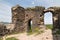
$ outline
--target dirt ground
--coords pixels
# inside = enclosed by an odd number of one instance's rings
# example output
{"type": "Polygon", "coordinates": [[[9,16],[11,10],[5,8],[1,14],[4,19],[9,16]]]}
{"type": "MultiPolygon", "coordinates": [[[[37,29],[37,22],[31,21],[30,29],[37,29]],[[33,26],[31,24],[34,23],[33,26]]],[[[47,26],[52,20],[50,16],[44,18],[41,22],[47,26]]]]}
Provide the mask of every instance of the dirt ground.
{"type": "Polygon", "coordinates": [[[45,30],[45,32],[37,35],[33,34],[31,35],[27,35],[27,33],[24,33],[12,35],[7,36],[6,38],[13,37],[14,37],[20,40],[53,40],[52,32],[49,28],[48,30],[45,30]]]}

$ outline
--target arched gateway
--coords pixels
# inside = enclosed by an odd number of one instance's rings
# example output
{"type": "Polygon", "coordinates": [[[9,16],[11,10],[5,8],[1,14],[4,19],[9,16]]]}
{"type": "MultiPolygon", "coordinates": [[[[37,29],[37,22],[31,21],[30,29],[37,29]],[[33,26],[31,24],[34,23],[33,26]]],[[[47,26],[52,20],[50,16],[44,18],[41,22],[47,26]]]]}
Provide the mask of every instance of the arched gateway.
{"type": "Polygon", "coordinates": [[[45,7],[37,6],[33,8],[24,8],[18,5],[13,7],[12,8],[12,23],[16,24],[15,25],[15,29],[13,30],[18,31],[22,31],[20,32],[29,30],[29,28],[33,30],[37,27],[39,28],[41,25],[44,25],[44,14],[47,12],[51,12],[53,16],[53,29],[56,29],[54,28],[58,29],[57,28],[60,29],[59,25],[60,27],[60,7],[52,7],[45,9],[45,7]],[[32,24],[30,23],[32,20],[32,24]],[[32,26],[32,27],[29,26],[33,25],[32,26]]]}
{"type": "Polygon", "coordinates": [[[56,13],[55,9],[52,8],[54,7],[50,7],[50,8],[44,10],[44,14],[47,12],[51,12],[52,14],[53,19],[52,17],[53,21],[52,19],[53,23],[53,29],[57,28],[56,29],[60,26],[57,25],[59,25],[58,18],[59,13],[56,13]]]}
{"type": "Polygon", "coordinates": [[[49,12],[51,12],[53,17],[53,29],[58,29],[59,27],[59,14],[60,12],[59,11],[60,7],[58,10],[58,7],[51,7],[49,8],[44,10],[44,13],[49,12]]]}

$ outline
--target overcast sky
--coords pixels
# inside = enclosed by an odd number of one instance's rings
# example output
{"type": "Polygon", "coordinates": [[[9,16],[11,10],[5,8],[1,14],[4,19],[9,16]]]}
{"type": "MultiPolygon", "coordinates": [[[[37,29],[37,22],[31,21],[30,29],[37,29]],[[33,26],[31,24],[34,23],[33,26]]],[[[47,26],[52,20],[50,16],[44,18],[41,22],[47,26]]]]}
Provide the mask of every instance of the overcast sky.
{"type": "MultiPolygon", "coordinates": [[[[7,22],[11,22],[11,17],[12,19],[11,15],[12,17],[11,8],[11,7],[16,5],[19,4],[21,6],[26,8],[27,7],[40,6],[44,6],[46,8],[53,6],[60,6],[60,0],[0,0],[0,21],[7,22]]],[[[44,19],[45,24],[52,24],[52,14],[51,13],[47,13],[43,16],[45,16],[44,19]]]]}

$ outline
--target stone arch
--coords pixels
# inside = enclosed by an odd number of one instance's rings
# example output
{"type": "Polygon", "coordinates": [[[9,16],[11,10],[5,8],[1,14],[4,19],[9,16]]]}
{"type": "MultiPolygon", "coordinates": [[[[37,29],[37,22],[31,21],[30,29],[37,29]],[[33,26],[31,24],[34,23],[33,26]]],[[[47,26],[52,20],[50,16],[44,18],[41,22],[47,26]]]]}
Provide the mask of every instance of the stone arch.
{"type": "Polygon", "coordinates": [[[29,19],[28,22],[28,28],[27,26],[28,31],[31,31],[32,25],[32,19],[29,19]]]}
{"type": "Polygon", "coordinates": [[[45,9],[44,12],[44,14],[48,12],[50,12],[52,15],[52,20],[54,23],[53,16],[53,9],[45,9]]]}
{"type": "Polygon", "coordinates": [[[48,24],[52,24],[53,26],[53,14],[51,12],[48,12],[44,13],[44,25],[48,24]]]}
{"type": "Polygon", "coordinates": [[[54,9],[49,8],[44,10],[44,14],[47,12],[51,12],[53,17],[52,16],[53,20],[52,18],[53,22],[53,29],[57,28],[58,26],[58,14],[56,14],[54,9]]]}

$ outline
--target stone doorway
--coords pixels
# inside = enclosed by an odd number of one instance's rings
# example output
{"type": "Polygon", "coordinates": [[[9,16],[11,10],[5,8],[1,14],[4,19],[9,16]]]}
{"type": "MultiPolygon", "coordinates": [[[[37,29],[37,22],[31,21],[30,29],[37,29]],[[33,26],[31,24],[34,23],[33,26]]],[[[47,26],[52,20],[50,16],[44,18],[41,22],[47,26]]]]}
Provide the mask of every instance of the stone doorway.
{"type": "Polygon", "coordinates": [[[53,16],[51,12],[46,12],[44,15],[44,24],[53,24],[53,16]]]}
{"type": "Polygon", "coordinates": [[[44,25],[46,25],[46,28],[53,29],[53,14],[50,12],[46,12],[44,15],[44,25]]]}
{"type": "Polygon", "coordinates": [[[29,19],[28,22],[28,32],[32,30],[32,19],[29,19]]]}

